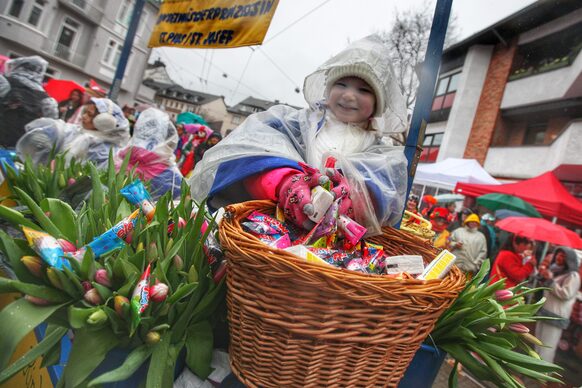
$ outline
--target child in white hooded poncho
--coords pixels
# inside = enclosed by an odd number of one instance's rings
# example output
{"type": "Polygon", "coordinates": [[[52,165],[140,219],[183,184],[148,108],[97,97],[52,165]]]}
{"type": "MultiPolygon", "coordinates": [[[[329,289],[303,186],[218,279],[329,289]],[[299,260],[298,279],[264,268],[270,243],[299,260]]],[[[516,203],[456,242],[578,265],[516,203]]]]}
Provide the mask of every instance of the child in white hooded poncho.
{"type": "Polygon", "coordinates": [[[327,157],[332,155],[345,178],[332,177],[339,195],[345,196],[343,211],[353,211],[352,218],[368,228],[369,233],[379,233],[382,225],[394,224],[399,220],[403,210],[407,181],[406,161],[402,147],[394,147],[384,142],[383,138],[392,133],[404,131],[406,123],[406,108],[390,65],[390,58],[386,48],[377,36],[370,36],[354,43],[324,64],[304,81],[304,96],[311,107],[301,110],[281,105],[253,115],[221,142],[206,153],[201,162],[197,164],[189,183],[194,198],[200,200],[208,196],[210,206],[214,208],[250,199],[272,199],[277,201],[295,223],[305,226],[305,206],[311,202],[308,187],[317,185],[319,178],[301,172],[299,161],[321,169],[327,157]]]}

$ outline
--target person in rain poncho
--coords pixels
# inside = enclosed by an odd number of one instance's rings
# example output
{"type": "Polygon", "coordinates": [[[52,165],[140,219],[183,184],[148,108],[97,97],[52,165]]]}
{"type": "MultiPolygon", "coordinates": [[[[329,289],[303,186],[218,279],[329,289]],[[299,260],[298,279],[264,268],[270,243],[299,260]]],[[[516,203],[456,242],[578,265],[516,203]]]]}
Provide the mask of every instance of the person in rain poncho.
{"type": "Polygon", "coordinates": [[[474,274],[478,272],[484,260],[486,259],[487,249],[485,236],[479,230],[480,220],[477,214],[471,214],[464,220],[463,227],[454,230],[451,235],[449,244],[452,253],[456,255],[457,259],[456,263],[458,267],[466,273],[474,274]]]}
{"type": "Polygon", "coordinates": [[[79,135],[72,142],[67,148],[70,156],[82,160],[89,160],[98,166],[107,163],[110,150],[115,154],[119,149],[126,146],[130,138],[129,131],[129,123],[119,106],[107,98],[91,98],[89,102],[84,105],[81,120],[81,127],[79,135]]]}
{"type": "Polygon", "coordinates": [[[392,147],[382,140],[392,133],[404,131],[406,123],[406,108],[391,67],[389,53],[378,36],[370,36],[354,43],[326,62],[305,79],[303,92],[310,108],[298,110],[282,105],[275,106],[264,112],[254,114],[226,138],[205,153],[204,158],[197,164],[189,181],[193,197],[199,201],[208,196],[211,209],[252,198],[277,200],[288,219],[299,225],[310,227],[305,211],[312,212],[310,188],[322,182],[320,175],[304,173],[298,163],[302,162],[322,170],[328,156],[334,156],[343,177],[333,173],[334,194],[343,197],[339,213],[349,215],[368,229],[368,234],[379,234],[381,225],[394,224],[399,221],[403,210],[407,183],[406,161],[402,147],[392,147]]]}
{"type": "Polygon", "coordinates": [[[137,173],[142,179],[151,183],[151,195],[155,199],[170,190],[175,198],[180,196],[182,176],[175,163],[174,150],[178,141],[178,134],[168,115],[164,112],[154,108],[150,108],[141,113],[134,126],[134,133],[126,148],[122,149],[117,156],[116,164],[118,168],[128,152],[131,152],[128,167],[128,171],[134,168],[137,173]]]}
{"type": "Polygon", "coordinates": [[[213,133],[212,129],[202,124],[178,124],[182,129],[181,142],[180,140],[176,151],[178,163],[183,176],[187,176],[192,170],[196,162],[195,158],[196,156],[195,152],[197,148],[207,140],[209,136],[213,133]]]}
{"type": "Polygon", "coordinates": [[[42,85],[48,62],[38,55],[30,57],[23,57],[7,61],[5,76],[0,75],[0,146],[11,148],[15,146],[18,140],[25,132],[24,126],[35,119],[44,117],[57,119],[58,115],[58,108],[56,100],[48,96],[42,85]]]}
{"type": "Polygon", "coordinates": [[[67,157],[83,161],[88,160],[99,166],[106,164],[109,156],[110,148],[114,154],[121,148],[127,145],[129,138],[128,122],[123,115],[120,108],[109,99],[101,98],[93,98],[83,107],[82,122],[81,126],[65,123],[61,120],[56,120],[44,118],[33,121],[26,126],[27,133],[19,140],[16,146],[17,152],[21,158],[30,157],[34,163],[47,163],[50,152],[54,148],[55,152],[67,152],[67,157]]]}
{"type": "Polygon", "coordinates": [[[554,361],[555,353],[563,330],[569,327],[569,321],[581,282],[579,272],[580,261],[576,254],[571,248],[561,247],[556,249],[549,269],[540,270],[540,274],[544,279],[539,285],[550,289],[543,292],[546,301],[538,313],[541,316],[546,316],[557,318],[556,320],[537,321],[535,335],[542,342],[544,346],[536,346],[536,351],[542,359],[550,362],[554,361]]]}

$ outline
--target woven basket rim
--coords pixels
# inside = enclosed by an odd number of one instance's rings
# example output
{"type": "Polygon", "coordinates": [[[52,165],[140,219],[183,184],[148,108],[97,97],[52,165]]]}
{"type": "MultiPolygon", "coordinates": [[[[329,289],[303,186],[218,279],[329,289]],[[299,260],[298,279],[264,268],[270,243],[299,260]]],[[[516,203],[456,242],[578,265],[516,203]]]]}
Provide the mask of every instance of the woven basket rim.
{"type": "MultiPolygon", "coordinates": [[[[275,259],[286,264],[292,263],[298,270],[312,273],[322,277],[353,282],[376,283],[382,284],[387,283],[397,283],[407,287],[422,286],[432,286],[436,288],[447,288],[448,283],[458,283],[451,280],[451,275],[456,272],[461,272],[456,266],[442,279],[421,280],[412,278],[410,279],[400,279],[379,274],[368,274],[336,267],[331,265],[326,266],[310,263],[291,253],[282,249],[271,247],[261,242],[263,250],[272,252],[275,259]]],[[[266,200],[255,200],[226,206],[225,211],[225,215],[221,222],[221,229],[224,222],[236,223],[239,235],[239,238],[252,242],[260,241],[252,234],[244,231],[240,225],[239,221],[258,208],[275,206],[274,202],[266,200]],[[247,210],[240,210],[247,207],[247,210]]],[[[408,232],[400,231],[415,239],[419,245],[423,245],[428,244],[431,248],[436,249],[428,242],[408,232]]],[[[383,230],[389,229],[398,230],[390,227],[384,227],[383,230]]]]}

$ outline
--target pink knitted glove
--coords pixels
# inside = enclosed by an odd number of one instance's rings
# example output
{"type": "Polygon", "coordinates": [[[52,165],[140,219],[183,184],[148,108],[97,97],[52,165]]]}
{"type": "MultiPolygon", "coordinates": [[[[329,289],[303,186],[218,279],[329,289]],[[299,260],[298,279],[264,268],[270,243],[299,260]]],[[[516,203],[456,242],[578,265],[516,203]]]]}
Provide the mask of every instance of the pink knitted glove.
{"type": "Polygon", "coordinates": [[[354,213],[351,200],[350,193],[350,188],[346,178],[335,168],[326,168],[326,174],[330,179],[333,185],[332,192],[336,198],[342,198],[339,210],[339,215],[345,215],[353,219],[354,213]]]}
{"type": "Polygon", "coordinates": [[[304,171],[287,177],[281,182],[278,191],[278,205],[284,212],[285,217],[290,220],[295,224],[309,230],[316,224],[308,218],[308,215],[312,215],[314,211],[313,205],[311,203],[311,189],[316,186],[324,184],[328,182],[329,178],[321,174],[318,170],[300,162],[300,165],[304,171]]]}

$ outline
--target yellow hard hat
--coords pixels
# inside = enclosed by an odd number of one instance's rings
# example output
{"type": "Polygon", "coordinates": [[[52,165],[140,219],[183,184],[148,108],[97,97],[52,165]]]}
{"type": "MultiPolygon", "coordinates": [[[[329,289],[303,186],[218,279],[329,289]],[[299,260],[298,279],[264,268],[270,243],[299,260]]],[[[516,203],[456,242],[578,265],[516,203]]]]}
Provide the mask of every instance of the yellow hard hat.
{"type": "Polygon", "coordinates": [[[464,225],[465,225],[470,222],[473,222],[480,223],[480,220],[478,215],[476,214],[470,214],[465,220],[463,224],[464,225]]]}

